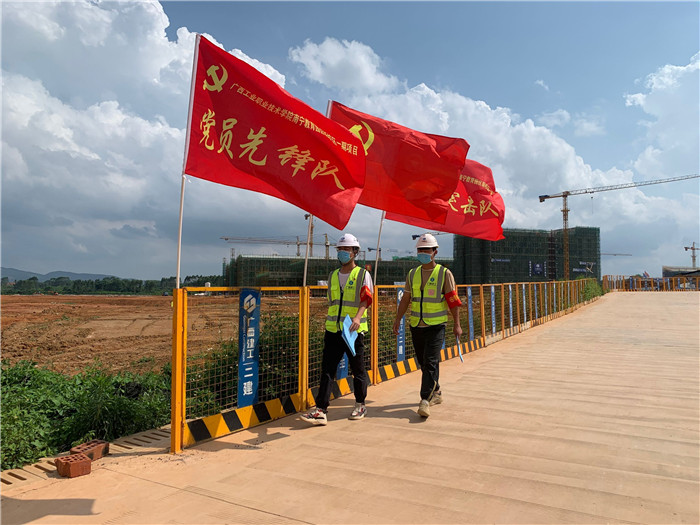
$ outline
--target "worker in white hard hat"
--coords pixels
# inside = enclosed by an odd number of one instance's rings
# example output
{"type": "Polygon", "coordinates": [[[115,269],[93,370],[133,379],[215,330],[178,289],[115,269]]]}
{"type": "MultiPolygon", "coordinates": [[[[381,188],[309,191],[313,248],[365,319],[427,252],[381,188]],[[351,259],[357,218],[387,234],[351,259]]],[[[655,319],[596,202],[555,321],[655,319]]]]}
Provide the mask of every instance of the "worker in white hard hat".
{"type": "Polygon", "coordinates": [[[444,266],[434,262],[439,248],[436,238],[430,232],[420,235],[416,244],[417,257],[421,265],[410,270],[407,276],[403,296],[399,304],[393,328],[394,334],[398,334],[401,321],[410,306],[410,328],[417,361],[421,368],[422,374],[420,393],[421,398],[417,412],[421,417],[430,417],[430,406],[439,404],[443,401],[439,381],[439,371],[440,353],[444,343],[446,325],[451,314],[454,323],[453,328],[454,336],[459,337],[462,333],[459,316],[459,306],[461,306],[452,272],[444,266]]]}
{"type": "Polygon", "coordinates": [[[336,244],[337,257],[341,267],[330,273],[328,280],[328,309],[325,326],[324,345],[322,357],[320,385],[316,399],[316,407],[300,417],[305,421],[315,425],[326,425],[331,391],[342,355],[348,355],[349,364],[353,377],[355,404],[349,419],[358,420],[364,418],[366,411],[365,402],[368,384],[368,378],[364,363],[364,337],[369,328],[366,309],[372,304],[373,285],[370,272],[355,263],[360,250],[360,244],[355,236],[345,232],[336,244]],[[343,323],[347,315],[351,318],[350,332],[358,331],[352,352],[342,335],[343,323]]]}

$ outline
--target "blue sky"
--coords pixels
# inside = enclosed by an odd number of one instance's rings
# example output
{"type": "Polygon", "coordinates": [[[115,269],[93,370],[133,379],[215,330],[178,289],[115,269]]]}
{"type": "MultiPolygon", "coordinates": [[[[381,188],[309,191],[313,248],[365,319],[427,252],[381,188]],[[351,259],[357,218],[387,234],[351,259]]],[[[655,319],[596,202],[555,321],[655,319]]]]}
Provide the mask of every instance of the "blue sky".
{"type": "MultiPolygon", "coordinates": [[[[174,275],[180,184],[194,35],[197,31],[264,71],[295,96],[323,112],[329,98],[422,131],[465,138],[471,145],[469,156],[492,167],[496,184],[506,203],[506,228],[561,228],[561,200],[538,201],[539,194],[698,173],[700,10],[698,2],[168,2],[2,3],[3,142],[2,149],[2,265],[43,273],[56,270],[112,274],[143,279],[174,275]]],[[[662,265],[690,265],[690,256],[682,247],[699,240],[698,179],[687,181],[569,198],[570,226],[600,226],[603,252],[632,253],[633,257],[602,257],[603,274],[660,273],[662,265]]],[[[215,274],[233,246],[238,253],[294,253],[284,246],[227,245],[220,236],[293,238],[307,234],[302,210],[274,199],[188,177],[183,232],[182,274],[215,274]]],[[[346,229],[356,234],[364,245],[376,246],[380,212],[359,205],[346,229]]],[[[385,221],[381,247],[406,252],[412,250],[411,227],[385,221]]],[[[337,239],[341,233],[319,222],[314,233],[337,239]]],[[[441,255],[451,255],[451,235],[441,236],[441,255]]]]}

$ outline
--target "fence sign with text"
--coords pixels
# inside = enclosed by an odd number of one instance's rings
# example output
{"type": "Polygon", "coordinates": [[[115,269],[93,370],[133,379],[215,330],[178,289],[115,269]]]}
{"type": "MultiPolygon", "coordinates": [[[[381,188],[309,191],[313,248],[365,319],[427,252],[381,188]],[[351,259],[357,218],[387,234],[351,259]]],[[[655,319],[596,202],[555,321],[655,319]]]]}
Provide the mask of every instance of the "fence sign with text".
{"type": "Polygon", "coordinates": [[[260,303],[261,294],[259,290],[248,288],[243,288],[240,293],[239,316],[239,339],[238,400],[237,407],[254,405],[258,400],[259,365],[260,303]]]}
{"type": "MultiPolygon", "coordinates": [[[[405,344],[406,340],[405,333],[405,317],[402,317],[399,327],[397,338],[397,362],[403,361],[406,359],[405,344]]],[[[403,296],[404,290],[399,288],[397,291],[397,308],[403,296]]]]}

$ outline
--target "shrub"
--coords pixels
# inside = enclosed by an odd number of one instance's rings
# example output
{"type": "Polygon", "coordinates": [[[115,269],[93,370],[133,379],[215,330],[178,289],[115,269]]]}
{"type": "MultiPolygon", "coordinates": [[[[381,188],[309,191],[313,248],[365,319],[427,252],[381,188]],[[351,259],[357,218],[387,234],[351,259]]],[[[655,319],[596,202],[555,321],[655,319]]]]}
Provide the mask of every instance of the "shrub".
{"type": "Polygon", "coordinates": [[[603,292],[601,287],[596,280],[591,279],[586,282],[583,291],[583,299],[586,301],[593,299],[595,297],[602,296],[603,292]]]}
{"type": "Polygon", "coordinates": [[[129,434],[158,427],[168,422],[170,415],[170,372],[164,368],[161,374],[151,373],[140,375],[125,373],[112,375],[97,364],[72,377],[38,367],[33,362],[22,361],[13,365],[3,364],[1,380],[0,465],[2,469],[17,468],[46,456],[65,451],[76,444],[92,438],[104,439],[110,441],[129,434]]]}

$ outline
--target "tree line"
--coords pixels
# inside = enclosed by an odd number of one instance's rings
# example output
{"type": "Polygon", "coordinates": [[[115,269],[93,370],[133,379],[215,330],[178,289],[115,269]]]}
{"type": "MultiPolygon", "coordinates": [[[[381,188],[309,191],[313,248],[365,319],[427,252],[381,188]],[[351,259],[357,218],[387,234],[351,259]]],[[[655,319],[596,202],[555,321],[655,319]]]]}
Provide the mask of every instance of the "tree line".
{"type": "MultiPolygon", "coordinates": [[[[71,294],[76,295],[99,294],[152,295],[170,294],[175,286],[176,276],[154,280],[123,279],[116,277],[107,277],[95,280],[72,280],[67,277],[55,277],[42,282],[36,277],[14,282],[10,282],[8,277],[2,277],[0,292],[4,294],[71,294]]],[[[208,281],[211,286],[223,286],[223,278],[219,275],[208,276],[195,275],[185,277],[181,286],[204,286],[208,281]]]]}

